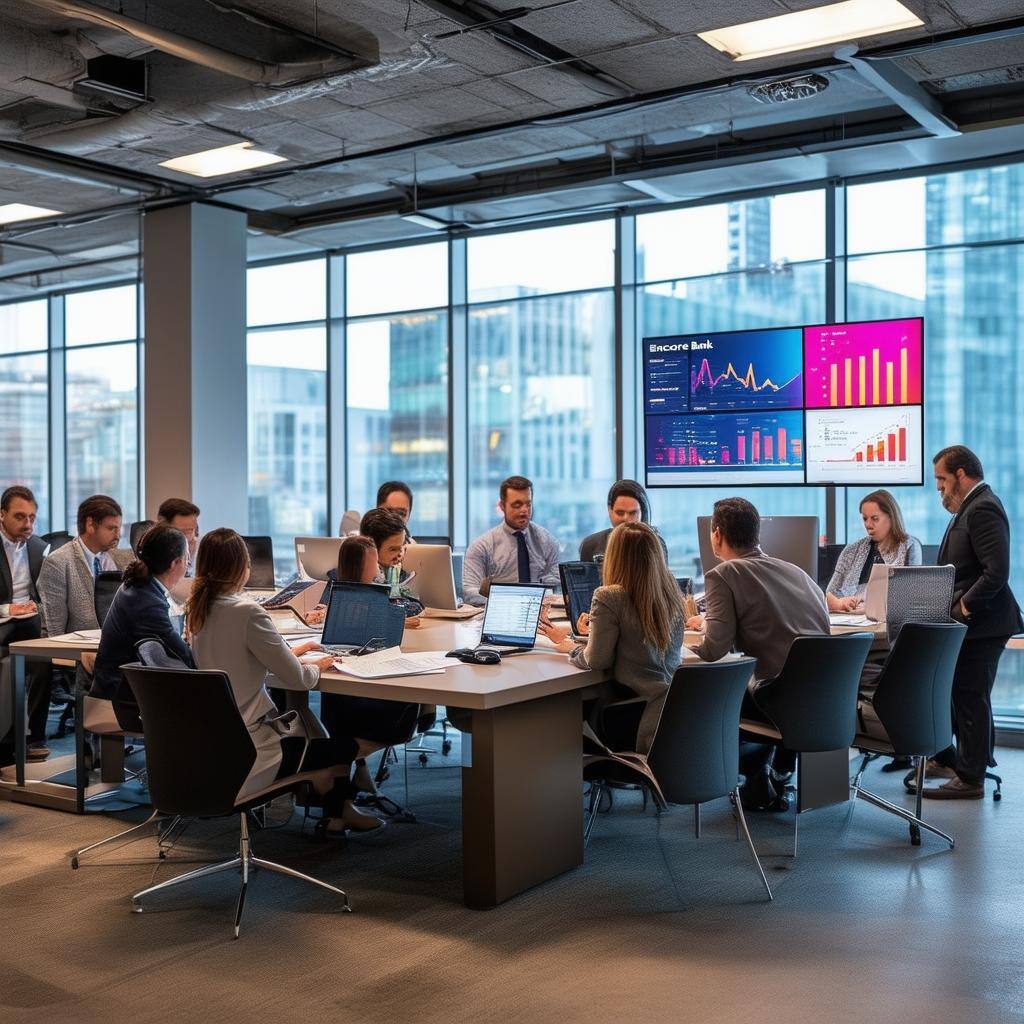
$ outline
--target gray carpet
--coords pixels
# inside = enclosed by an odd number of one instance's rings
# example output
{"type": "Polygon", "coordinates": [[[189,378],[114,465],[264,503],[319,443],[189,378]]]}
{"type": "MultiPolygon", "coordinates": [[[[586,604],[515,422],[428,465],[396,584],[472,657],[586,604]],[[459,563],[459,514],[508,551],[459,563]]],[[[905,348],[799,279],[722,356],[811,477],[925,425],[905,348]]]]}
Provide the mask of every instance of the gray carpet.
{"type": "MultiPolygon", "coordinates": [[[[601,1021],[802,1022],[806,1021],[1001,1022],[1024,1020],[1024,972],[1020,971],[1023,802],[1015,781],[1024,776],[1024,750],[999,753],[1008,787],[1004,801],[925,805],[933,820],[958,838],[955,852],[933,837],[914,849],[901,822],[864,804],[804,815],[797,861],[777,856],[791,841],[792,815],[751,815],[752,828],[777,898],[768,905],[743,843],[736,842],[726,801],[705,807],[703,838],[695,840],[690,809],[675,808],[659,819],[633,794],[619,794],[612,814],[601,816],[582,868],[488,913],[469,912],[460,903],[459,769],[410,768],[410,801],[422,823],[390,826],[377,837],[319,844],[300,831],[300,817],[255,837],[258,852],[348,889],[355,912],[343,915],[331,897],[279,876],[258,873],[251,887],[240,941],[230,940],[237,876],[223,874],[153,899],[141,916],[129,913],[129,893],[186,868],[194,857],[233,853],[227,822],[194,825],[161,868],[153,868],[153,844],[144,841],[70,871],[64,853],[141,818],[139,810],[80,817],[0,802],[0,1022],[32,1021],[362,1021],[601,1021]]],[[[871,768],[869,787],[900,801],[900,780],[871,768]]],[[[386,789],[402,798],[400,776],[386,789]]]]}

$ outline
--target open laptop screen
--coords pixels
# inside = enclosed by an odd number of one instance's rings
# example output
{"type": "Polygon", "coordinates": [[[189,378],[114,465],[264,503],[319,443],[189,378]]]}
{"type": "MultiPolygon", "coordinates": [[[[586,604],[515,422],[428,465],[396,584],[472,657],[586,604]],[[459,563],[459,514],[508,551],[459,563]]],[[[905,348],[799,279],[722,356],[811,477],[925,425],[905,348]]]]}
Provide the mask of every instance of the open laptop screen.
{"type": "Polygon", "coordinates": [[[378,637],[382,647],[400,646],[404,629],[405,614],[403,609],[389,603],[387,587],[371,584],[349,583],[335,583],[331,587],[321,642],[325,645],[359,647],[378,637]]]}
{"type": "Polygon", "coordinates": [[[590,612],[593,595],[596,589],[602,585],[602,563],[576,561],[559,564],[559,569],[567,617],[574,634],[581,614],[590,612]]]}
{"type": "Polygon", "coordinates": [[[518,584],[492,583],[489,591],[481,633],[481,643],[528,649],[534,647],[544,595],[547,588],[541,584],[518,584]]]}

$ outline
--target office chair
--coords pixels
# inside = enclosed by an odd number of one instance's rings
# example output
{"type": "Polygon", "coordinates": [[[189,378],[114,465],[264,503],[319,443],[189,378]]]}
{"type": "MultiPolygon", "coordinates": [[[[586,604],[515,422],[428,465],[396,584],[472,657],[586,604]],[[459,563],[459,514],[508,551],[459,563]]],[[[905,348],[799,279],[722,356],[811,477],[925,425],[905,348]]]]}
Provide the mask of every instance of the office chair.
{"type": "Polygon", "coordinates": [[[891,567],[888,573],[888,583],[886,613],[886,626],[890,645],[894,644],[905,623],[948,623],[952,621],[950,614],[952,603],[955,570],[952,565],[925,567],[891,567]]]}
{"type": "Polygon", "coordinates": [[[862,696],[858,704],[858,731],[852,744],[864,755],[851,785],[853,795],[907,821],[912,845],[921,845],[921,828],[944,838],[953,849],[953,838],[922,819],[922,794],[926,760],[952,743],[950,700],[955,666],[966,631],[965,624],[907,623],[901,630],[870,697],[862,696]],[[912,813],[862,788],[860,782],[867,765],[880,755],[908,756],[914,759],[916,774],[916,808],[912,813]]]}
{"type": "Polygon", "coordinates": [[[934,545],[922,544],[922,564],[926,566],[937,565],[938,553],[940,545],[934,545]]]}
{"type": "Polygon", "coordinates": [[[822,589],[826,589],[834,573],[838,559],[845,545],[837,544],[827,544],[819,547],[817,582],[822,589]]]}
{"type": "Polygon", "coordinates": [[[55,531],[41,535],[41,539],[48,545],[50,554],[57,550],[74,539],[71,534],[65,531],[55,531]]]}
{"type": "Polygon", "coordinates": [[[190,871],[135,893],[131,898],[134,912],[143,912],[143,900],[156,893],[211,874],[240,869],[241,881],[234,921],[234,937],[238,938],[251,871],[259,868],[296,878],[342,897],[344,911],[352,910],[345,891],[291,868],[256,856],[248,828],[253,811],[280,795],[309,788],[325,794],[339,773],[336,768],[297,773],[278,779],[260,791],[240,800],[236,797],[256,759],[256,749],[235,702],[227,675],[221,671],[175,670],[132,664],[122,667],[146,723],[146,761],[154,810],[168,816],[213,818],[239,815],[239,848],[237,857],[190,871]]]}
{"type": "Polygon", "coordinates": [[[138,545],[145,533],[155,525],[155,521],[150,519],[145,519],[131,524],[129,531],[129,544],[133,552],[137,553],[138,545]]]}
{"type": "Polygon", "coordinates": [[[739,724],[742,699],[755,662],[751,657],[731,661],[679,667],[673,678],[649,755],[605,751],[584,756],[584,777],[592,782],[591,807],[586,829],[587,842],[593,829],[599,797],[595,802],[593,792],[612,781],[638,783],[651,788],[659,802],[694,805],[696,837],[700,838],[700,804],[729,795],[733,805],[738,831],[741,827],[769,900],[772,894],[748,829],[739,793],[739,724]]]}
{"type": "Polygon", "coordinates": [[[850,747],[857,730],[857,705],[860,677],[874,638],[872,633],[851,633],[835,636],[800,636],[793,641],[780,674],[755,689],[754,700],[771,724],[747,717],[740,721],[740,738],[751,742],[780,744],[797,755],[797,805],[794,823],[793,858],[797,852],[799,815],[805,812],[802,771],[805,755],[832,752],[850,747]]]}
{"type": "Polygon", "coordinates": [[[251,589],[264,589],[271,590],[276,589],[272,538],[268,536],[242,536],[248,550],[250,559],[250,576],[246,586],[251,589]]]}
{"type": "Polygon", "coordinates": [[[440,545],[452,548],[452,543],[451,538],[446,536],[436,535],[438,536],[416,536],[415,541],[421,544],[440,545]]]}
{"type": "Polygon", "coordinates": [[[360,528],[362,516],[357,510],[347,510],[343,515],[339,527],[339,536],[345,537],[358,534],[360,528]]]}

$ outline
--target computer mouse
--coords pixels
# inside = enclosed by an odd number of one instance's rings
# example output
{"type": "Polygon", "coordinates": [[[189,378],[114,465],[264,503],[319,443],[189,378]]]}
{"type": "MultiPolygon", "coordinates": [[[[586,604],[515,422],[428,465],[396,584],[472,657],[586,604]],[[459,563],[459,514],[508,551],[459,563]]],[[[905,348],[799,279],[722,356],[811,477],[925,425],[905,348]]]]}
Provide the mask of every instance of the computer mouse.
{"type": "Polygon", "coordinates": [[[456,658],[463,661],[469,661],[473,659],[475,653],[473,649],[467,648],[459,648],[447,652],[445,656],[448,657],[456,658]]]}
{"type": "Polygon", "coordinates": [[[485,650],[476,650],[473,659],[475,663],[488,665],[499,664],[501,661],[501,656],[497,651],[485,650]]]}

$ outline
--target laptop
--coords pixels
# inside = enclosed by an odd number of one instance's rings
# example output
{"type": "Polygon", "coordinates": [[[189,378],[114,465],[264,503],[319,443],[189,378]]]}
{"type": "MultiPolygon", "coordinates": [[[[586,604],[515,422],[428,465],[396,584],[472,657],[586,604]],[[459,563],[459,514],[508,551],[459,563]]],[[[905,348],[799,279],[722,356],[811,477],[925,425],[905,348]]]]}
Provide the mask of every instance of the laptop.
{"type": "Polygon", "coordinates": [[[479,647],[487,647],[502,655],[521,653],[534,649],[542,606],[545,593],[549,588],[543,584],[525,583],[502,583],[492,582],[489,590],[481,632],[479,647]]]}
{"type": "Polygon", "coordinates": [[[345,537],[320,537],[296,536],[294,542],[297,568],[300,574],[307,578],[317,580],[326,580],[328,571],[337,569],[339,549],[345,537]]]}
{"type": "Polygon", "coordinates": [[[400,646],[405,626],[405,610],[389,601],[389,587],[375,584],[336,582],[329,587],[328,605],[320,646],[328,653],[338,655],[349,654],[361,648],[381,649],[400,646]]]}
{"type": "Polygon", "coordinates": [[[559,571],[566,612],[572,637],[577,640],[584,640],[587,638],[577,632],[577,624],[581,614],[590,612],[594,592],[602,583],[602,564],[597,562],[574,561],[559,564],[559,571]]]}
{"type": "Polygon", "coordinates": [[[297,578],[272,595],[259,601],[263,608],[270,610],[290,609],[303,623],[308,624],[308,614],[321,603],[326,585],[323,581],[297,578]]]}
{"type": "Polygon", "coordinates": [[[403,560],[403,569],[415,576],[414,586],[410,587],[424,606],[423,616],[429,618],[461,619],[474,617],[483,610],[466,604],[456,595],[456,589],[451,548],[447,545],[418,543],[407,547],[403,560]]]}

